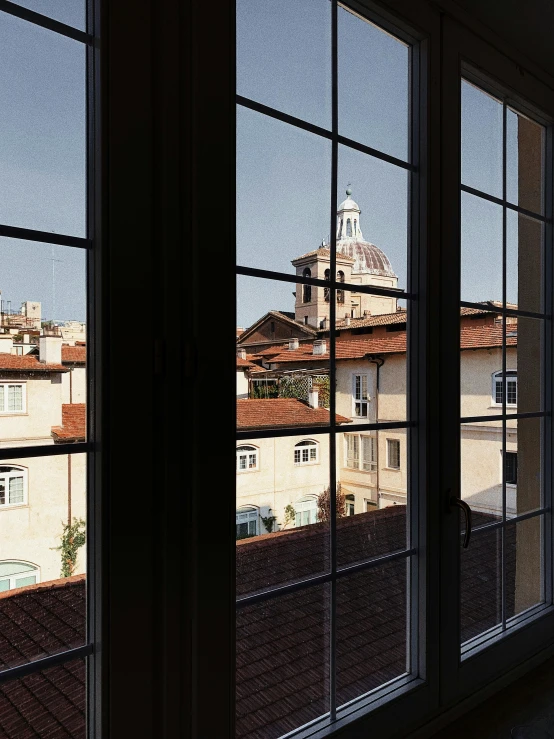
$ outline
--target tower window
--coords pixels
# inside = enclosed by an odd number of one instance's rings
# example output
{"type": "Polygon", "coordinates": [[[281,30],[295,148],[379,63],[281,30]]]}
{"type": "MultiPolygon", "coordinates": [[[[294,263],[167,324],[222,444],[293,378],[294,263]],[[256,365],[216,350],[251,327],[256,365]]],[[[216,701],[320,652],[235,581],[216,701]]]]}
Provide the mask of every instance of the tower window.
{"type": "MultiPolygon", "coordinates": [[[[324,298],[325,302],[329,302],[330,298],[330,290],[327,286],[324,289],[324,298]]],[[[330,270],[326,268],[324,275],[324,277],[326,281],[330,281],[330,270]]]]}
{"type": "MultiPolygon", "coordinates": [[[[337,303],[342,304],[345,302],[345,295],[344,290],[337,290],[337,303]]],[[[337,281],[341,283],[344,283],[345,279],[344,271],[340,270],[337,273],[337,281]]]]}
{"type": "Polygon", "coordinates": [[[354,219],[354,235],[358,234],[357,233],[357,221],[358,220],[354,219]]]}
{"type": "Polygon", "coordinates": [[[347,219],[346,228],[346,237],[351,237],[352,235],[352,226],[351,219],[347,219]]]}
{"type": "MultiPolygon", "coordinates": [[[[307,303],[311,302],[311,285],[303,285],[303,303],[307,303]]],[[[311,277],[311,270],[307,267],[303,272],[303,277],[311,277]]]]}

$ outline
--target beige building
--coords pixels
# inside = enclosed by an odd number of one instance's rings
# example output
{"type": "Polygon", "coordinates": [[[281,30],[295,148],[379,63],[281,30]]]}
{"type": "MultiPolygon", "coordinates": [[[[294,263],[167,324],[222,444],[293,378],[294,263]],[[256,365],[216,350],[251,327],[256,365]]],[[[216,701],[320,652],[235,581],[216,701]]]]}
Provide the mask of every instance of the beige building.
{"type": "MultiPolygon", "coordinates": [[[[86,454],[14,458],[0,460],[0,591],[59,578],[61,569],[60,543],[64,525],[75,518],[86,518],[86,454]]],[[[65,403],[64,399],[74,367],[62,360],[63,349],[61,336],[43,336],[39,337],[38,354],[15,354],[12,334],[0,334],[0,449],[8,449],[16,444],[20,447],[45,446],[85,440],[85,409],[81,379],[73,381],[78,388],[72,393],[79,402],[65,403]]],[[[79,550],[75,574],[84,573],[86,556],[84,547],[79,550]]],[[[85,372],[84,365],[76,369],[77,377],[85,372]]]]}

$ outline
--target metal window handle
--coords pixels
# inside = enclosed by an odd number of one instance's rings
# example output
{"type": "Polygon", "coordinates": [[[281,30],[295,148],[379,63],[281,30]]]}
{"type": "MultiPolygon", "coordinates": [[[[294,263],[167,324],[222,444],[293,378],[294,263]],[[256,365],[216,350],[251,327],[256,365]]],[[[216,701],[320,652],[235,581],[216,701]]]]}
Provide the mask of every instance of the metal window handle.
{"type": "Polygon", "coordinates": [[[451,496],[450,503],[452,506],[456,506],[462,509],[465,519],[465,532],[463,544],[463,548],[468,548],[469,543],[472,529],[472,514],[470,506],[463,500],[455,496],[451,496]]]}

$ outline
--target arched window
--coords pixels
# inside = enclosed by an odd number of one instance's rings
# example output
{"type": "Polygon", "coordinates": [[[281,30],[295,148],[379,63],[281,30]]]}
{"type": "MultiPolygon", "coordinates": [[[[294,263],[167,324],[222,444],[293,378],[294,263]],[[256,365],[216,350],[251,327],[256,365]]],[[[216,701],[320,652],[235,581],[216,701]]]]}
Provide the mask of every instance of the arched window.
{"type": "MultiPolygon", "coordinates": [[[[330,290],[327,286],[324,289],[324,300],[329,303],[330,297],[330,290]]],[[[330,270],[326,269],[324,273],[324,277],[326,281],[330,281],[330,270]]]]}
{"type": "Polygon", "coordinates": [[[243,445],[236,448],[236,472],[242,472],[253,471],[258,469],[258,450],[256,447],[248,445],[243,445]]]}
{"type": "Polygon", "coordinates": [[[295,445],[294,452],[294,463],[297,467],[299,465],[314,464],[318,462],[318,442],[311,440],[303,440],[295,445]]]}
{"type": "Polygon", "coordinates": [[[338,237],[336,238],[340,239],[342,236],[343,220],[341,219],[340,218],[338,232],[338,237]]]}
{"type": "MultiPolygon", "coordinates": [[[[303,285],[303,303],[311,303],[311,285],[303,285]]],[[[309,268],[305,268],[303,272],[303,277],[311,277],[311,271],[309,268]]]]}
{"type": "Polygon", "coordinates": [[[347,219],[346,228],[346,237],[352,237],[352,224],[350,219],[347,219]]]}
{"type": "Polygon", "coordinates": [[[356,237],[357,233],[357,221],[358,220],[354,219],[354,234],[356,237]]]}
{"type": "Polygon", "coordinates": [[[19,505],[23,505],[27,503],[27,471],[25,468],[8,465],[2,465],[0,468],[0,508],[19,505]]]}
{"type": "Polygon", "coordinates": [[[11,590],[17,588],[35,584],[40,581],[40,572],[38,567],[31,563],[19,561],[0,561],[0,592],[11,590]]]}
{"type": "Polygon", "coordinates": [[[236,510],[236,540],[253,537],[258,535],[258,530],[259,512],[257,508],[253,506],[244,506],[236,510]]]}
{"type": "MultiPolygon", "coordinates": [[[[506,370],[506,405],[512,407],[517,406],[517,371],[513,370],[506,370]]],[[[492,401],[493,405],[502,405],[503,399],[503,375],[501,371],[499,371],[493,374],[492,397],[492,401]]]]}
{"type": "MultiPolygon", "coordinates": [[[[345,302],[345,295],[344,290],[337,290],[337,303],[342,304],[345,302]]],[[[343,271],[341,270],[340,269],[337,273],[337,281],[341,283],[345,283],[345,276],[343,271]]]]}
{"type": "Polygon", "coordinates": [[[310,496],[306,496],[297,501],[294,506],[295,512],[295,526],[297,527],[317,523],[317,497],[311,494],[310,496]]]}

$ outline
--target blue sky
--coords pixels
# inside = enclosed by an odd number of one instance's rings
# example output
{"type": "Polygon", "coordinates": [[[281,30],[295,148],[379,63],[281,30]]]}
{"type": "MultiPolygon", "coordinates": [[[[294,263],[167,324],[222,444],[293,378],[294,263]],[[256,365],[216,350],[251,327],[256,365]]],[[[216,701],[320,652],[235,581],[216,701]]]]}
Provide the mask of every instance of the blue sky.
{"type": "MultiPolygon", "coordinates": [[[[294,273],[290,260],[319,246],[330,233],[331,146],[327,140],[238,106],[237,119],[237,261],[240,265],[294,273]]],[[[326,0],[279,0],[271,3],[254,0],[237,1],[237,89],[240,94],[328,129],[331,121],[331,76],[330,3],[326,0]]],[[[408,48],[398,40],[339,7],[338,45],[339,53],[339,133],[406,161],[408,144],[408,48]]],[[[365,239],[379,246],[388,256],[403,288],[406,284],[408,179],[403,169],[341,146],[338,163],[338,206],[349,182],[362,212],[360,220],[365,239]]],[[[462,202],[462,299],[473,301],[501,299],[502,208],[466,194],[462,202]]],[[[502,107],[499,102],[465,82],[462,89],[462,182],[496,196],[502,196],[502,107]]],[[[294,310],[294,284],[238,279],[237,324],[248,327],[269,309],[294,310]]],[[[507,132],[508,170],[507,197],[517,203],[517,116],[509,110],[507,132]]],[[[517,300],[516,248],[508,270],[508,300],[517,300]]],[[[512,246],[517,245],[517,219],[511,219],[509,236],[512,246]]]]}
{"type": "MultiPolygon", "coordinates": [[[[80,236],[85,236],[85,50],[82,44],[0,12],[0,117],[2,134],[0,138],[0,224],[80,236]]],[[[85,320],[86,290],[84,253],[79,249],[0,238],[0,289],[4,300],[10,300],[13,311],[25,300],[40,300],[44,317],[52,318],[54,292],[56,297],[54,318],[61,320],[85,320]],[[52,255],[56,260],[54,284],[52,278],[52,255]]],[[[20,2],[25,6],[77,26],[82,26],[84,3],[59,0],[55,2],[20,2]]]]}

